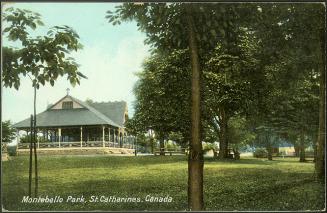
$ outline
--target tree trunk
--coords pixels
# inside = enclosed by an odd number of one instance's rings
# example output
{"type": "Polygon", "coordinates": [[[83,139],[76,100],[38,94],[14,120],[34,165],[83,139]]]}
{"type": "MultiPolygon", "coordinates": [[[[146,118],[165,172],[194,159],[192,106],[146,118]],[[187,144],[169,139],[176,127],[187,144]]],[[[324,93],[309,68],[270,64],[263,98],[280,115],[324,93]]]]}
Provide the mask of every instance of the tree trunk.
{"type": "Polygon", "coordinates": [[[235,160],[239,160],[240,158],[240,154],[237,148],[236,148],[234,149],[233,150],[234,154],[234,158],[235,160]]]}
{"type": "Polygon", "coordinates": [[[35,171],[35,197],[39,196],[38,195],[38,177],[37,154],[36,147],[37,137],[36,120],[36,84],[34,87],[34,149],[35,171]]]}
{"type": "Polygon", "coordinates": [[[272,155],[272,147],[270,145],[266,148],[267,150],[267,156],[268,160],[273,160],[272,155]]]}
{"type": "Polygon", "coordinates": [[[134,144],[135,153],[134,153],[136,157],[137,155],[137,136],[135,136],[134,140],[135,146],[134,144]]]}
{"type": "Polygon", "coordinates": [[[32,183],[32,164],[33,158],[32,160],[33,156],[33,128],[34,124],[33,119],[33,115],[31,115],[30,122],[30,148],[29,165],[29,197],[33,196],[32,195],[31,193],[32,183]]]}
{"type": "Polygon", "coordinates": [[[161,137],[159,142],[160,144],[160,155],[164,156],[165,155],[164,148],[164,139],[162,138],[161,137]]]}
{"type": "Polygon", "coordinates": [[[315,170],[318,178],[324,180],[325,178],[325,125],[325,33],[323,29],[321,32],[321,47],[322,61],[322,65],[320,68],[320,89],[319,116],[319,128],[317,144],[316,143],[317,149],[317,153],[315,165],[315,170]]]}
{"type": "Polygon", "coordinates": [[[298,157],[300,157],[299,161],[301,162],[305,162],[306,161],[305,156],[305,150],[304,146],[301,145],[300,150],[300,156],[298,157]]]}
{"type": "Polygon", "coordinates": [[[300,150],[298,145],[295,145],[294,147],[295,153],[295,157],[299,157],[300,155],[299,156],[300,150]]]}
{"type": "Polygon", "coordinates": [[[228,158],[229,156],[228,149],[227,132],[227,119],[224,106],[219,108],[220,116],[221,120],[219,124],[220,124],[220,140],[219,145],[220,145],[219,149],[219,153],[218,157],[221,159],[228,158]]]}
{"type": "Polygon", "coordinates": [[[313,163],[314,162],[315,163],[316,162],[317,152],[317,148],[316,143],[313,143],[314,155],[313,163]]]}
{"type": "Polygon", "coordinates": [[[151,153],[154,154],[154,140],[152,136],[150,140],[151,142],[151,153]]]}
{"type": "Polygon", "coordinates": [[[197,43],[195,33],[196,32],[193,17],[191,5],[193,4],[189,4],[186,6],[187,12],[187,20],[189,35],[189,49],[191,61],[192,75],[192,93],[191,116],[191,137],[190,150],[188,161],[188,201],[189,209],[193,211],[199,211],[204,209],[203,192],[203,155],[200,131],[201,127],[200,104],[200,68],[197,43]]]}
{"type": "Polygon", "coordinates": [[[304,131],[302,128],[301,132],[300,145],[299,149],[300,147],[299,151],[300,157],[299,161],[301,162],[305,162],[306,161],[305,156],[305,152],[304,137],[304,131]]]}
{"type": "Polygon", "coordinates": [[[268,154],[268,160],[272,160],[272,149],[270,146],[267,150],[268,154]]]}

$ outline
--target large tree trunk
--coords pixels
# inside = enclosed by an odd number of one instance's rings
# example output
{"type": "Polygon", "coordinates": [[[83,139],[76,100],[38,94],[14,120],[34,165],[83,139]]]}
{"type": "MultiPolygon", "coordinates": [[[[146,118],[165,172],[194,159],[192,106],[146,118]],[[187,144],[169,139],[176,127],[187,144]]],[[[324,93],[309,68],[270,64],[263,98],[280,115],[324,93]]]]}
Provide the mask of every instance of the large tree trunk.
{"type": "Polygon", "coordinates": [[[220,114],[220,118],[221,120],[219,124],[220,124],[220,131],[219,152],[218,156],[220,159],[227,158],[228,158],[228,152],[227,135],[227,119],[224,107],[220,107],[219,110],[220,114]]]}
{"type": "Polygon", "coordinates": [[[201,125],[200,106],[200,68],[197,43],[195,33],[195,26],[192,11],[191,4],[186,5],[187,13],[187,17],[189,36],[189,47],[192,69],[192,90],[191,121],[191,139],[188,162],[188,201],[189,209],[193,211],[199,211],[204,209],[203,192],[203,155],[200,130],[201,125]]]}
{"type": "Polygon", "coordinates": [[[317,153],[315,165],[315,170],[318,178],[324,180],[325,178],[325,33],[323,29],[321,31],[321,47],[322,61],[322,65],[320,68],[320,92],[319,119],[319,128],[317,144],[316,143],[317,149],[317,153]]]}

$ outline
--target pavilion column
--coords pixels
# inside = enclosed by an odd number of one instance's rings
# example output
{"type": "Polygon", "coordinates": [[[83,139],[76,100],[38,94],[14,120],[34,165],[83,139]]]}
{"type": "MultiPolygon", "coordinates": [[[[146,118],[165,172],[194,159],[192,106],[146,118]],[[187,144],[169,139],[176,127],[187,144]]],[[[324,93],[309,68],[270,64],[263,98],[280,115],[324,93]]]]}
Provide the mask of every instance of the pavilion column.
{"type": "Polygon", "coordinates": [[[82,148],[82,143],[83,133],[83,129],[81,125],[80,130],[80,145],[82,148]]]}
{"type": "Polygon", "coordinates": [[[121,141],[120,128],[118,128],[118,145],[121,149],[121,141]]]}
{"type": "Polygon", "coordinates": [[[124,147],[125,141],[125,134],[126,133],[122,132],[122,147],[124,147]]]}
{"type": "Polygon", "coordinates": [[[17,143],[20,143],[20,139],[19,130],[17,128],[16,132],[17,138],[17,143]]]}
{"type": "Polygon", "coordinates": [[[61,143],[60,145],[61,141],[61,128],[58,128],[58,136],[59,148],[61,147],[61,143]]]}
{"type": "Polygon", "coordinates": [[[39,149],[39,140],[37,136],[38,130],[36,130],[36,137],[38,149],[39,149]]]}
{"type": "Polygon", "coordinates": [[[113,140],[114,146],[115,148],[115,144],[116,140],[115,142],[116,138],[115,133],[115,129],[113,129],[113,140]]]}
{"type": "Polygon", "coordinates": [[[123,147],[123,133],[124,132],[120,131],[120,146],[123,147]]]}
{"type": "Polygon", "coordinates": [[[103,125],[102,130],[102,137],[103,147],[105,147],[105,128],[103,125]]]}
{"type": "Polygon", "coordinates": [[[109,145],[111,140],[110,137],[110,127],[108,127],[108,135],[109,145]]]}

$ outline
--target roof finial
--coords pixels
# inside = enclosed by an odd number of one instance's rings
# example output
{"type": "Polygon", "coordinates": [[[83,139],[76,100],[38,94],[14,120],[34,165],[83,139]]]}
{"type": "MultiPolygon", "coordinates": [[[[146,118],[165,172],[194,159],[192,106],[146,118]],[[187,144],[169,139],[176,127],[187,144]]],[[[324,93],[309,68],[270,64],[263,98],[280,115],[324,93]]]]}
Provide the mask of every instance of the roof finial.
{"type": "Polygon", "coordinates": [[[67,91],[67,95],[69,95],[69,93],[70,89],[68,88],[65,90],[67,91]]]}

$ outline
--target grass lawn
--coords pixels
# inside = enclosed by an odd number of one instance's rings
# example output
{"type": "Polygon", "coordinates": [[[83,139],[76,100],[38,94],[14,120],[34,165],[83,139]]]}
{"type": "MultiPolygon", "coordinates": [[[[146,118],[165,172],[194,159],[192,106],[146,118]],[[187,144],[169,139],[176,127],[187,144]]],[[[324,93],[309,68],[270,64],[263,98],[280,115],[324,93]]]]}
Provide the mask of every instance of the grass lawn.
{"type": "MultiPolygon", "coordinates": [[[[187,161],[186,156],[148,156],[128,157],[106,156],[39,156],[39,196],[48,197],[59,196],[63,198],[63,203],[22,203],[23,196],[28,194],[28,156],[18,156],[9,161],[2,162],[2,196],[3,208],[10,210],[187,210],[187,161]],[[130,197],[140,198],[142,202],[90,202],[91,196],[106,197],[112,196],[125,198],[130,197]],[[168,195],[172,198],[172,202],[150,202],[144,201],[147,195],[164,197],[168,195]],[[83,195],[87,202],[81,203],[65,202],[68,196],[79,197],[83,195]]],[[[324,184],[314,181],[314,166],[312,162],[300,163],[296,158],[275,158],[274,162],[261,159],[246,158],[238,161],[229,160],[223,161],[206,159],[204,173],[204,193],[206,210],[320,210],[325,207],[325,197],[324,184]]]]}

